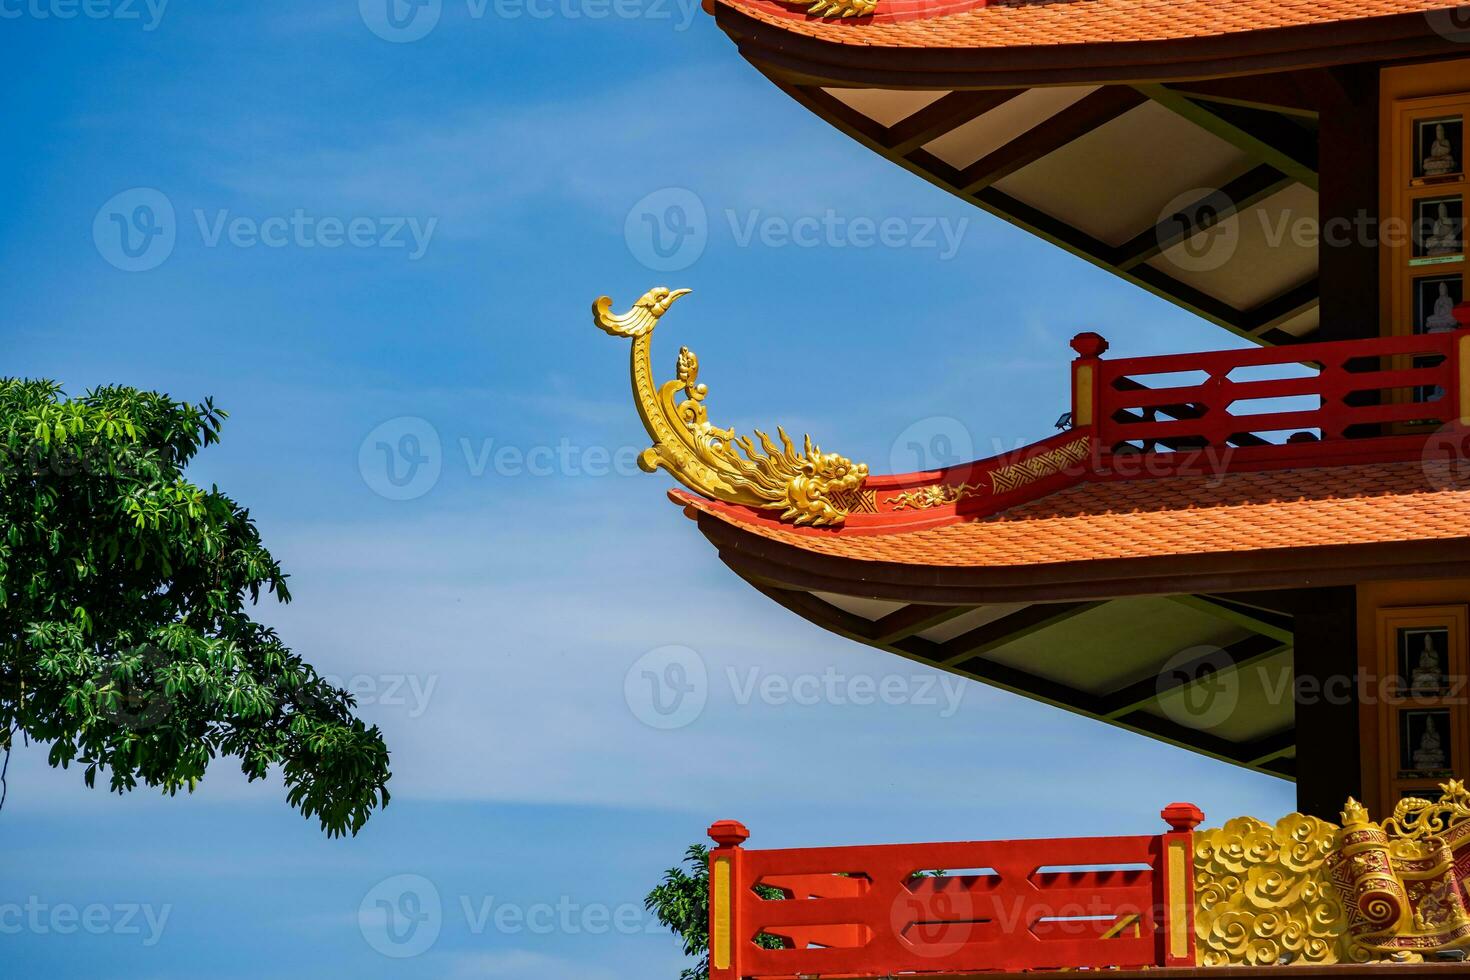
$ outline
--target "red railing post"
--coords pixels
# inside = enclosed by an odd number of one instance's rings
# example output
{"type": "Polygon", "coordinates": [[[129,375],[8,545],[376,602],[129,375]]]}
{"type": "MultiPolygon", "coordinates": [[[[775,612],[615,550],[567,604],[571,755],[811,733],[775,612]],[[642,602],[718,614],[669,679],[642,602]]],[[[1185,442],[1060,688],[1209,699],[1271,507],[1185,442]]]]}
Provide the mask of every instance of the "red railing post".
{"type": "Polygon", "coordinates": [[[709,855],[708,935],[709,939],[710,980],[740,980],[744,975],[741,965],[741,953],[747,945],[743,931],[741,897],[749,886],[744,879],[744,842],[749,839],[749,831],[740,823],[731,819],[715,822],[708,830],[709,837],[718,845],[709,855]]]}
{"type": "Polygon", "coordinates": [[[1100,368],[1099,360],[1109,347],[1108,341],[1096,332],[1084,332],[1075,336],[1069,345],[1079,356],[1073,361],[1072,380],[1073,409],[1072,420],[1074,427],[1081,428],[1098,424],[1101,389],[1100,368]]]}
{"type": "Polygon", "coordinates": [[[1196,966],[1196,941],[1194,925],[1193,864],[1193,831],[1204,819],[1204,813],[1194,804],[1177,802],[1170,804],[1161,811],[1161,816],[1172,829],[1162,836],[1163,887],[1162,891],[1164,956],[1161,964],[1168,967],[1196,966]]]}

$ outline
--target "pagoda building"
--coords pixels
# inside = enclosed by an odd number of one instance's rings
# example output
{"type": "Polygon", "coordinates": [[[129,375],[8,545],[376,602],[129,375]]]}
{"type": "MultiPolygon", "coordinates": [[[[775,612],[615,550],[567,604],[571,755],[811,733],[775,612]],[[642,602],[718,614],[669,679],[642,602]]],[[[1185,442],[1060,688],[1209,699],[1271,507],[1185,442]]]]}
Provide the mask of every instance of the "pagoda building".
{"type": "Polygon", "coordinates": [[[713,827],[711,959],[715,980],[760,976],[869,976],[1040,968],[1240,966],[1425,958],[1470,946],[1470,698],[1470,308],[1465,302],[1466,119],[1470,117],[1470,9],[1444,0],[821,0],[809,7],[773,0],[706,0],[706,9],[755,69],[826,122],[924,179],[1254,343],[1242,350],[1110,359],[1106,338],[1082,332],[1057,362],[1072,377],[1072,408],[1055,435],[1015,452],[926,472],[888,475],[782,431],[746,437],[711,422],[697,358],[684,348],[667,374],[650,363],[651,334],[686,291],[656,288],[621,310],[605,297],[593,306],[598,327],[631,340],[634,401],[653,444],[640,461],[683,485],[669,494],[733,571],[782,607],[849,639],[1296,784],[1299,812],[1271,826],[1244,817],[1201,832],[1202,814],[1181,803],[1163,811],[1169,830],[1156,837],[1056,842],[1046,866],[1110,853],[1135,872],[1049,872],[1001,865],[1025,847],[967,844],[791,852],[745,851],[745,829],[727,820],[713,827]],[[1157,900],[1149,912],[1093,916],[1094,931],[1058,939],[1037,921],[985,940],[980,895],[1030,895],[1050,889],[1157,900]],[[911,863],[992,871],[949,880],[892,877],[911,863]],[[761,902],[756,882],[810,902],[761,902]],[[915,904],[911,915],[881,920],[898,896],[915,904]],[[1252,874],[1291,892],[1265,899],[1252,874]]]}

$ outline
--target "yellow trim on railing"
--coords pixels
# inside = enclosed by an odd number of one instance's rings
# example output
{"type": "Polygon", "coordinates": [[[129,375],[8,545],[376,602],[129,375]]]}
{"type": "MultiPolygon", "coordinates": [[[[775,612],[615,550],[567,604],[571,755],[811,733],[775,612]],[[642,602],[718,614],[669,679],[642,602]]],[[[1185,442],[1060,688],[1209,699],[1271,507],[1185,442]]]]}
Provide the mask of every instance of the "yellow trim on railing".
{"type": "Polygon", "coordinates": [[[712,864],[711,875],[711,966],[717,970],[729,970],[731,963],[731,909],[730,860],[717,858],[712,864]]]}
{"type": "Polygon", "coordinates": [[[1459,399],[1460,424],[1465,425],[1470,425],[1470,335],[1459,337],[1458,346],[1459,399]]]}
{"type": "Polygon", "coordinates": [[[1075,367],[1075,384],[1073,424],[1077,426],[1087,426],[1093,424],[1094,392],[1094,369],[1092,365],[1086,364],[1075,367]]]}
{"type": "Polygon", "coordinates": [[[1169,917],[1170,927],[1168,940],[1170,957],[1176,959],[1189,956],[1189,916],[1185,913],[1188,906],[1187,887],[1190,864],[1190,857],[1185,839],[1172,839],[1167,842],[1167,878],[1168,900],[1171,913],[1169,917]]]}

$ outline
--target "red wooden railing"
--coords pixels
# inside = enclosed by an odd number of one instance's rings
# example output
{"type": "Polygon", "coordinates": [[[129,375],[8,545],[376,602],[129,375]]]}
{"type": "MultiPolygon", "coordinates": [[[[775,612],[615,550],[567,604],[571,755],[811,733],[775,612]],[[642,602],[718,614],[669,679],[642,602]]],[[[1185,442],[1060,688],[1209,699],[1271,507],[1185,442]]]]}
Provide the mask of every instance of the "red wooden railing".
{"type": "Polygon", "coordinates": [[[1195,965],[1191,833],[1204,817],[1194,805],[1175,803],[1161,813],[1172,830],[1157,836],[948,843],[746,851],[747,830],[735,821],[722,821],[709,828],[717,847],[710,855],[710,980],[803,977],[887,977],[902,973],[952,974],[983,971],[1195,965]],[[783,898],[762,897],[757,886],[778,891],[783,898]],[[942,877],[917,876],[919,872],[951,869],[942,877]]]}
{"type": "Polygon", "coordinates": [[[1463,423],[1470,412],[1470,330],[1427,335],[1304,344],[1295,346],[1104,360],[1107,342],[1094,333],[1074,338],[1074,423],[1094,426],[1099,456],[1204,449],[1229,450],[1235,462],[1264,464],[1333,459],[1412,459],[1440,426],[1463,423]],[[1296,376],[1252,379],[1241,376],[1274,368],[1289,369],[1296,376]],[[1196,374],[1188,383],[1171,383],[1164,375],[1196,374]],[[1294,405],[1270,404],[1275,399],[1293,400],[1294,405]]]}

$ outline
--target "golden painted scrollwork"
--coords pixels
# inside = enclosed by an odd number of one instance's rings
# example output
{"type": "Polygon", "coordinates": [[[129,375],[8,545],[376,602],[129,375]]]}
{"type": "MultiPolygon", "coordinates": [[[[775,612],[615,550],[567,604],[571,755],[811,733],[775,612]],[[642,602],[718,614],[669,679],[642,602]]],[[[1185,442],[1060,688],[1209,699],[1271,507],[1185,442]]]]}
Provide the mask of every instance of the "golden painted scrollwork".
{"type": "Polygon", "coordinates": [[[690,490],[716,500],[779,512],[779,516],[798,525],[839,526],[863,497],[859,492],[868,474],[868,468],[835,453],[824,453],[806,436],[801,452],[778,426],[779,447],[763,431],[755,430],[759,446],[750,438],[709,424],[705,404],[708,388],[698,382],[699,365],[696,355],[686,347],[679,349],[675,378],[656,387],[651,364],[651,337],[660,317],[688,290],[657,287],[641,297],[627,313],[613,314],[611,298],[603,296],[593,304],[594,324],[606,333],[633,340],[631,359],[632,388],[639,415],[654,444],[639,456],[639,466],[648,473],[662,467],[690,490]]]}
{"type": "Polygon", "coordinates": [[[1410,798],[1400,801],[1391,817],[1383,822],[1384,829],[1396,838],[1406,841],[1421,841],[1435,837],[1444,837],[1460,825],[1470,821],[1470,793],[1462,781],[1453,780],[1441,786],[1442,795],[1439,801],[1410,798]]]}
{"type": "Polygon", "coordinates": [[[1329,876],[1325,861],[1334,849],[1337,827],[1314,817],[1293,813],[1271,826],[1248,816],[1231,820],[1221,827],[1196,833],[1195,842],[1196,933],[1202,966],[1273,965],[1286,961],[1297,963],[1330,963],[1365,960],[1366,955],[1356,953],[1347,937],[1344,905],[1329,876]]]}
{"type": "Polygon", "coordinates": [[[1062,472],[1088,459],[1092,450],[1091,440],[1084,435],[1060,447],[1019,462],[1000,467],[991,473],[992,491],[997,494],[1003,494],[1062,472]]]}
{"type": "Polygon", "coordinates": [[[1008,493],[1062,472],[1088,459],[1092,448],[1090,439],[1084,436],[1058,447],[1017,462],[999,466],[985,474],[989,482],[989,487],[981,483],[936,484],[915,488],[898,493],[889,498],[889,506],[896,511],[909,509],[924,510],[954,504],[966,499],[991,493],[997,495],[1008,493]]]}
{"type": "Polygon", "coordinates": [[[1340,888],[1356,897],[1349,909],[1349,933],[1358,945],[1378,953],[1412,954],[1470,945],[1470,913],[1466,906],[1466,871],[1470,866],[1470,797],[1459,780],[1443,784],[1441,800],[1405,799],[1396,806],[1393,816],[1380,825],[1371,821],[1364,807],[1349,800],[1331,871],[1340,888]]]}
{"type": "Polygon", "coordinates": [[[986,491],[982,485],[960,484],[938,484],[916,488],[898,493],[889,499],[889,505],[894,512],[909,509],[924,510],[954,504],[973,496],[983,495],[986,491]]]}

